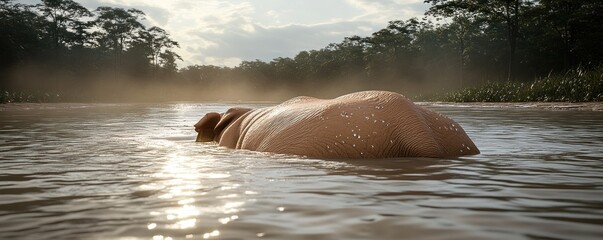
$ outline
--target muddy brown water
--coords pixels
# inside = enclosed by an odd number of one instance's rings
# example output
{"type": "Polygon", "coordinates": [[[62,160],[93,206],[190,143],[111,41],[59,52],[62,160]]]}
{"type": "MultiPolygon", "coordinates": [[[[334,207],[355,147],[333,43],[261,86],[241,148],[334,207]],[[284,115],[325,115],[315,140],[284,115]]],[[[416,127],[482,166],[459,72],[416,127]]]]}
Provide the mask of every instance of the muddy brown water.
{"type": "Polygon", "coordinates": [[[603,112],[478,107],[474,106],[430,106],[435,110],[450,116],[461,124],[483,154],[455,159],[408,158],[404,159],[327,160],[227,149],[212,144],[196,143],[192,125],[207,111],[223,111],[233,106],[262,107],[270,104],[167,103],[163,104],[47,104],[3,109],[0,113],[0,239],[405,239],[599,239],[603,234],[603,112]]]}

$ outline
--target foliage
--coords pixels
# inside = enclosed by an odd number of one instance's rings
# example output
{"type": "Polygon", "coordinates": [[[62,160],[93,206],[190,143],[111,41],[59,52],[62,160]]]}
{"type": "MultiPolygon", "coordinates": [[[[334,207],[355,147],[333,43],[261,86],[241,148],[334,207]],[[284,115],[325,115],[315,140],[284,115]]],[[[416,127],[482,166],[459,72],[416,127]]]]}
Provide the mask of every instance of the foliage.
{"type": "Polygon", "coordinates": [[[524,9],[530,6],[533,1],[527,0],[432,0],[424,1],[433,5],[427,12],[436,16],[453,17],[456,22],[460,25],[459,32],[462,38],[465,32],[464,26],[467,25],[467,20],[472,19],[481,19],[491,25],[504,25],[505,33],[505,39],[508,51],[507,56],[507,66],[508,64],[507,77],[508,80],[515,80],[516,68],[516,59],[517,43],[519,38],[520,28],[524,19],[519,17],[524,14],[524,9]]]}
{"type": "MultiPolygon", "coordinates": [[[[402,92],[408,95],[430,94],[434,89],[446,91],[457,89],[466,89],[439,99],[460,101],[600,101],[600,67],[603,60],[603,2],[595,0],[425,0],[431,5],[423,19],[395,20],[368,36],[350,36],[337,43],[332,43],[321,49],[302,51],[294,56],[276,58],[270,61],[247,60],[234,67],[193,65],[178,69],[177,62],[183,59],[173,50],[179,46],[164,29],[143,24],[145,15],[141,10],[101,7],[91,12],[73,0],[44,0],[38,5],[21,4],[11,0],[0,0],[0,71],[0,88],[12,93],[3,95],[3,99],[32,99],[19,92],[61,92],[61,99],[78,99],[97,86],[126,79],[135,79],[135,89],[159,82],[192,89],[209,89],[213,86],[239,87],[244,85],[260,92],[279,87],[298,94],[316,95],[316,91],[329,85],[341,92],[362,89],[385,89],[402,92]],[[485,82],[489,82],[482,87],[472,88],[485,82]]],[[[106,90],[110,97],[114,97],[112,90],[106,90]]]]}
{"type": "Polygon", "coordinates": [[[434,101],[467,102],[518,102],[541,101],[579,102],[594,101],[603,101],[603,66],[591,71],[586,71],[582,68],[578,68],[570,70],[565,73],[552,75],[537,79],[531,83],[515,82],[492,82],[479,87],[469,88],[440,96],[435,96],[428,99],[434,101]]]}
{"type": "Polygon", "coordinates": [[[211,73],[216,78],[189,79],[185,82],[209,83],[223,80],[227,85],[239,82],[252,82],[259,86],[272,86],[277,85],[294,86],[297,94],[312,94],[312,89],[304,91],[304,86],[316,86],[320,84],[356,81],[360,84],[358,88],[393,88],[408,92],[418,91],[429,95],[427,88],[450,89],[459,89],[488,82],[499,87],[519,87],[534,79],[551,73],[555,75],[579,67],[585,71],[590,70],[603,63],[603,2],[590,0],[561,0],[427,0],[432,6],[425,14],[436,18],[437,24],[427,20],[410,19],[405,21],[398,20],[389,22],[386,27],[366,37],[354,36],[348,37],[339,43],[333,43],[319,50],[303,51],[292,58],[277,58],[269,62],[256,61],[244,61],[235,68],[209,69],[203,67],[182,69],[180,77],[203,75],[203,71],[221,72],[221,74],[211,73]]]}
{"type": "MultiPolygon", "coordinates": [[[[79,89],[98,80],[110,76],[115,81],[122,79],[150,79],[157,80],[174,78],[177,70],[176,61],[182,59],[172,50],[180,46],[172,39],[166,31],[158,27],[147,28],[142,22],[145,14],[141,10],[106,7],[99,7],[94,11],[90,11],[73,0],[42,0],[40,4],[30,5],[17,3],[12,0],[0,0],[0,7],[0,63],[0,89],[7,89],[11,94],[4,94],[2,99],[46,99],[42,97],[21,96],[21,92],[59,92],[77,85],[79,89]]],[[[45,95],[33,94],[31,96],[45,95]]]]}
{"type": "Polygon", "coordinates": [[[92,16],[91,12],[79,4],[71,0],[42,0],[42,3],[35,6],[39,11],[42,18],[47,21],[40,21],[43,27],[44,34],[48,39],[55,53],[58,54],[58,49],[65,46],[68,46],[80,43],[83,36],[78,36],[78,34],[82,34],[84,32],[75,30],[75,29],[84,25],[84,22],[80,21],[79,19],[92,16]]]}
{"type": "Polygon", "coordinates": [[[30,92],[18,92],[0,91],[0,103],[7,103],[30,102],[42,103],[53,102],[57,102],[61,100],[61,96],[58,94],[45,92],[47,93],[39,92],[32,93],[30,92]]]}

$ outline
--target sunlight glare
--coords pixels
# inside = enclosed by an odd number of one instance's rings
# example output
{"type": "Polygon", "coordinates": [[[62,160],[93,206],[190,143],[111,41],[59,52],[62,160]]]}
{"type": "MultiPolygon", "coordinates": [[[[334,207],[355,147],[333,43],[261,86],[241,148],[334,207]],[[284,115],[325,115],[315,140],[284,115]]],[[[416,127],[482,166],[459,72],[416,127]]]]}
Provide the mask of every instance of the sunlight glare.
{"type": "Polygon", "coordinates": [[[220,235],[220,232],[217,230],[215,230],[209,233],[204,233],[203,236],[204,239],[207,239],[211,237],[216,237],[220,235]]]}
{"type": "Polygon", "coordinates": [[[198,219],[192,218],[188,219],[186,219],[179,221],[174,224],[168,226],[168,228],[173,229],[187,229],[195,227],[197,220],[198,219]]]}
{"type": "Polygon", "coordinates": [[[156,223],[151,223],[147,225],[147,228],[150,230],[154,229],[158,226],[157,225],[156,223]]]}

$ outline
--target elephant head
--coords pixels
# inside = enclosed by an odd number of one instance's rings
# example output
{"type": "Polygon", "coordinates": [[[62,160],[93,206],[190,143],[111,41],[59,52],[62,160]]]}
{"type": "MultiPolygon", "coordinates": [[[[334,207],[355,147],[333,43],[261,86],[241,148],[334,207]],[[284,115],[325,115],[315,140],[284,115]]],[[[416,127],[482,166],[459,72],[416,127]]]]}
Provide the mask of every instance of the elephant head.
{"type": "Polygon", "coordinates": [[[196,138],[196,142],[202,142],[219,141],[224,130],[232,123],[251,110],[252,109],[246,108],[230,108],[228,111],[222,114],[214,112],[207,113],[205,116],[194,125],[195,130],[198,134],[196,138]]]}

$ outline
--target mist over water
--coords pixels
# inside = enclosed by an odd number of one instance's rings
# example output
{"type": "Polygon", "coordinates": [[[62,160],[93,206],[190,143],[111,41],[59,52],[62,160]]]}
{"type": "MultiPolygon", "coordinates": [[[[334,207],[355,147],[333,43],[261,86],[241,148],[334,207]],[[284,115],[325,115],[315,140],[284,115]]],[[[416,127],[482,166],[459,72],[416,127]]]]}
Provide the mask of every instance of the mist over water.
{"type": "Polygon", "coordinates": [[[313,84],[278,84],[260,83],[249,80],[245,77],[230,79],[222,79],[205,83],[184,83],[180,81],[168,80],[157,81],[145,79],[127,79],[123,78],[118,80],[108,76],[91,81],[81,82],[74,80],[59,78],[39,80],[39,78],[21,78],[12,85],[12,89],[29,93],[56,94],[60,96],[58,100],[64,102],[108,102],[112,103],[127,102],[156,102],[179,101],[262,101],[281,102],[294,97],[303,95],[320,98],[333,98],[353,92],[372,90],[382,90],[395,91],[412,98],[419,95],[437,92],[437,87],[426,84],[422,85],[417,85],[410,83],[373,83],[352,78],[342,79],[326,79],[313,84]]]}
{"type": "MultiPolygon", "coordinates": [[[[597,239],[602,235],[603,157],[603,116],[601,112],[557,111],[463,107],[430,107],[458,121],[480,149],[483,154],[456,159],[385,159],[329,161],[221,148],[213,144],[196,143],[192,125],[207,112],[222,112],[236,105],[219,103],[162,103],[158,104],[66,104],[16,105],[0,113],[0,239],[250,239],[257,238],[280,239],[549,239],[597,239]]],[[[271,104],[241,104],[235,106],[260,107],[271,104]]]]}
{"type": "Polygon", "coordinates": [[[70,70],[62,70],[47,66],[34,64],[24,64],[10,69],[6,78],[0,84],[0,90],[8,90],[8,92],[21,92],[26,94],[58,96],[46,101],[55,102],[80,102],[101,103],[189,101],[262,101],[281,102],[297,96],[308,96],[320,98],[333,98],[353,92],[372,90],[384,90],[398,92],[410,98],[449,91],[460,87],[457,76],[426,72],[422,74],[432,76],[428,80],[420,81],[411,77],[392,73],[384,75],[382,79],[371,79],[361,74],[346,74],[342,76],[333,76],[300,80],[300,79],[257,77],[250,71],[221,68],[224,73],[220,75],[204,76],[208,70],[187,72],[184,68],[178,73],[169,78],[141,77],[132,76],[121,70],[86,71],[82,73],[75,73],[70,70]]]}

